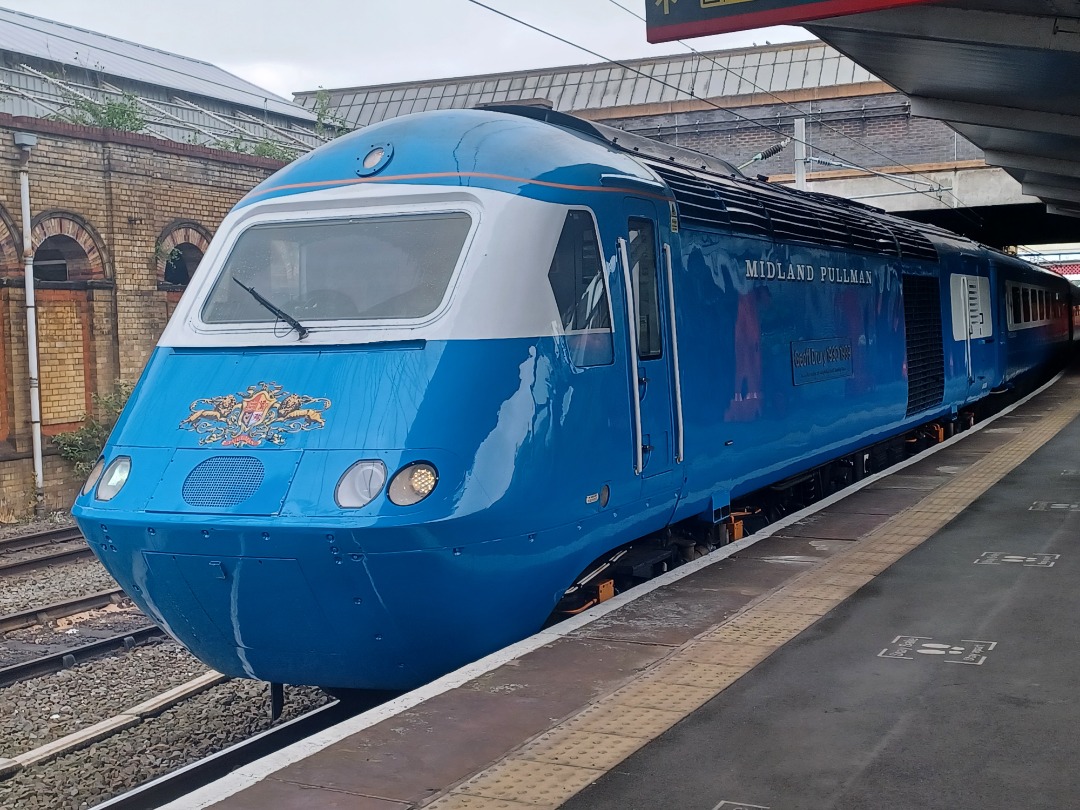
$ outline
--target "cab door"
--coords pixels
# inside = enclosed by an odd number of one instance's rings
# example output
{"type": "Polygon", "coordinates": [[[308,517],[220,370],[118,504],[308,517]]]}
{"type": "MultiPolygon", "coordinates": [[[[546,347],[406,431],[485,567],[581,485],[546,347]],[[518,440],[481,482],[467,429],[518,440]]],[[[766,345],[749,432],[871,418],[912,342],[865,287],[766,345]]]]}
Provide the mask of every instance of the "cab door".
{"type": "Polygon", "coordinates": [[[630,202],[625,237],[619,240],[624,286],[628,290],[626,320],[630,346],[628,369],[631,379],[631,405],[634,412],[633,437],[635,471],[642,481],[643,495],[661,492],[674,493],[678,486],[674,470],[681,457],[681,418],[677,419],[678,389],[677,349],[672,329],[674,310],[671,285],[669,232],[658,224],[668,221],[658,217],[657,206],[648,201],[634,199],[630,202]]]}

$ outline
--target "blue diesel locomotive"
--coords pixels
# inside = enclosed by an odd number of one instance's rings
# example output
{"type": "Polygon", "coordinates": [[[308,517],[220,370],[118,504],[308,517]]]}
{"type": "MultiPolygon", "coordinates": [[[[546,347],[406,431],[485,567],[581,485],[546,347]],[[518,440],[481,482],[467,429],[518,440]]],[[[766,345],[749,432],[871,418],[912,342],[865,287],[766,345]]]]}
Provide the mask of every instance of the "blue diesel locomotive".
{"type": "Polygon", "coordinates": [[[1069,343],[1068,284],[1056,276],[961,238],[859,205],[748,179],[721,161],[536,108],[431,112],[393,119],[341,138],[294,162],[253,190],[224,220],[72,511],[103,564],[144,611],[206,663],[229,675],[340,688],[410,688],[536,631],[592,562],[642,536],[698,537],[707,547],[734,500],[826,465],[858,465],[864,448],[937,419],[945,424],[969,405],[1052,363],[1069,343]]]}

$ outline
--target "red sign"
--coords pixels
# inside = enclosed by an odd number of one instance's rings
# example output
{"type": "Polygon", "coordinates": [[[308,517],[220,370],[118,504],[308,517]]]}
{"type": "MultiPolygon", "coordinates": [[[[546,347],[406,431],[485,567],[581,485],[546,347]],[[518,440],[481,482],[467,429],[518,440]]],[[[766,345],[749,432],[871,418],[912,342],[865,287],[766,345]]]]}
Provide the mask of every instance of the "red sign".
{"type": "Polygon", "coordinates": [[[655,43],[785,24],[795,24],[823,18],[847,15],[930,2],[932,0],[647,0],[647,40],[655,43]]]}

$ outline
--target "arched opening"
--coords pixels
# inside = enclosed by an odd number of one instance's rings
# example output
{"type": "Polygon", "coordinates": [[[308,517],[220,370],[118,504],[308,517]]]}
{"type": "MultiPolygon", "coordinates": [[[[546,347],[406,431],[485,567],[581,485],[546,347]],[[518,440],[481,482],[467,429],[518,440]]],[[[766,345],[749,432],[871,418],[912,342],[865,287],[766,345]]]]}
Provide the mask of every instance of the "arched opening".
{"type": "Polygon", "coordinates": [[[44,215],[35,225],[32,232],[32,244],[36,246],[34,253],[34,273],[36,281],[56,283],[79,283],[103,281],[107,279],[104,257],[100,244],[100,239],[93,233],[88,225],[75,215],[64,212],[52,212],[44,215]]]}
{"type": "Polygon", "coordinates": [[[86,275],[90,266],[89,258],[80,244],[75,239],[58,233],[45,239],[34,252],[33,268],[35,280],[45,282],[66,282],[86,275]]]}
{"type": "Polygon", "coordinates": [[[173,247],[168,256],[164,270],[164,283],[174,285],[187,285],[203,256],[203,251],[197,246],[189,242],[184,242],[173,247]]]}

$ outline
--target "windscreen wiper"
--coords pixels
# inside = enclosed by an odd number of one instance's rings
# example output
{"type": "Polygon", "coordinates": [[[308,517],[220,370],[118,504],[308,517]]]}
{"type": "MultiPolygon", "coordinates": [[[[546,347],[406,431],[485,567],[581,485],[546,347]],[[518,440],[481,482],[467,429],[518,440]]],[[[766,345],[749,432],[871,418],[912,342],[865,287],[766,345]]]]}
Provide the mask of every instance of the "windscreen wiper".
{"type": "Polygon", "coordinates": [[[253,287],[246,285],[234,276],[231,279],[249,293],[256,301],[273,314],[297,331],[300,340],[304,339],[309,333],[309,330],[293,317],[275,305],[263,296],[253,287]]]}

